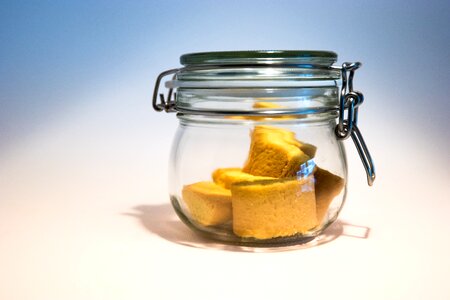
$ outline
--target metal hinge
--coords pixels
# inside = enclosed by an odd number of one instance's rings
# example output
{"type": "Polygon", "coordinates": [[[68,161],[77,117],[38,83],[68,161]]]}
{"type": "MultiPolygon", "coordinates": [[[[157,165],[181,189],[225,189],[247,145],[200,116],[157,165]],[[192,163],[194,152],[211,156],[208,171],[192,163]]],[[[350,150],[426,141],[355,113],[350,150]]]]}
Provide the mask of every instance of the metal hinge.
{"type": "Polygon", "coordinates": [[[355,71],[361,66],[360,62],[351,63],[345,62],[342,66],[341,70],[342,74],[342,84],[340,96],[339,113],[339,121],[335,129],[335,133],[338,139],[345,139],[351,136],[366,171],[368,185],[372,186],[376,177],[374,164],[369,151],[361,133],[357,126],[358,116],[358,108],[364,101],[363,93],[353,90],[353,79],[355,71]]]}

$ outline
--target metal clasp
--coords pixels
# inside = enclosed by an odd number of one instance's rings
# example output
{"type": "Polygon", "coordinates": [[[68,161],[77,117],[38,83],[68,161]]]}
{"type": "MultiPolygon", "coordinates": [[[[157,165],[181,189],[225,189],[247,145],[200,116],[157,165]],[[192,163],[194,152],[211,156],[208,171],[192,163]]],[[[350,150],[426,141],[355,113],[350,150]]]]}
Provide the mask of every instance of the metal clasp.
{"type": "MultiPolygon", "coordinates": [[[[364,102],[363,93],[353,90],[353,80],[355,71],[361,66],[360,62],[349,63],[347,62],[342,65],[341,71],[342,77],[342,85],[340,94],[339,115],[339,121],[335,129],[335,133],[338,139],[346,139],[351,136],[366,171],[368,184],[372,186],[376,176],[374,164],[360,131],[357,126],[358,116],[358,107],[364,102]]],[[[177,112],[176,103],[176,93],[173,93],[173,88],[170,88],[166,98],[163,93],[159,94],[159,89],[162,79],[166,76],[173,74],[172,79],[176,79],[178,73],[186,68],[169,69],[161,73],[157,78],[154,90],[152,104],[155,111],[177,112]],[[158,94],[160,100],[158,104],[158,94]]],[[[199,66],[191,69],[201,69],[221,66],[199,66]]],[[[257,65],[257,67],[262,67],[265,65],[257,65]]]]}
{"type": "Polygon", "coordinates": [[[174,93],[172,88],[170,88],[166,98],[163,93],[159,94],[160,102],[161,103],[157,103],[158,99],[158,94],[161,81],[164,77],[169,75],[174,74],[172,79],[176,79],[176,75],[181,69],[171,69],[160,73],[156,80],[152,101],[153,109],[159,112],[163,111],[170,112],[176,112],[175,105],[175,100],[176,94],[174,93]],[[173,94],[173,99],[172,97],[173,94]]]}
{"type": "Polygon", "coordinates": [[[342,84],[340,96],[339,113],[339,121],[335,129],[335,133],[338,139],[346,139],[351,136],[366,171],[368,185],[372,186],[376,177],[374,164],[369,151],[366,145],[362,135],[357,125],[358,117],[358,108],[364,101],[363,93],[353,90],[353,80],[355,71],[361,66],[360,62],[351,63],[345,62],[342,66],[341,70],[342,74],[342,84]]]}

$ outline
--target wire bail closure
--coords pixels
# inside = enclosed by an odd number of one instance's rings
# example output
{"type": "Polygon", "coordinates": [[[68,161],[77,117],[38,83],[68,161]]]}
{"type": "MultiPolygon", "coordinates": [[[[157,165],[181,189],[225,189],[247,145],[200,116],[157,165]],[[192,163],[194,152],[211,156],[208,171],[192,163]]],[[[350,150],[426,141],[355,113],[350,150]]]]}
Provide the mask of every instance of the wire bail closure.
{"type": "Polygon", "coordinates": [[[160,84],[162,79],[166,76],[173,74],[172,79],[176,79],[176,74],[181,70],[177,68],[178,69],[173,69],[167,70],[163,72],[157,77],[156,81],[153,95],[152,102],[153,109],[159,112],[163,111],[168,112],[176,112],[175,103],[176,93],[173,93],[173,89],[171,87],[168,92],[167,97],[164,97],[163,93],[159,94],[160,102],[161,103],[157,103],[160,84]],[[173,94],[173,99],[172,97],[173,94]]]}
{"type": "Polygon", "coordinates": [[[353,80],[355,71],[363,64],[359,62],[350,63],[344,62],[341,69],[342,75],[342,84],[340,96],[339,111],[339,121],[335,129],[335,133],[338,139],[346,139],[351,136],[366,171],[368,185],[372,186],[376,177],[374,164],[369,151],[361,133],[357,126],[358,116],[358,107],[363,103],[364,99],[363,95],[361,92],[353,90],[353,80]]]}
{"type": "MultiPolygon", "coordinates": [[[[335,134],[339,140],[346,139],[351,136],[366,171],[368,185],[372,186],[376,177],[374,164],[369,151],[361,133],[357,126],[358,116],[358,107],[364,102],[364,97],[361,92],[353,90],[353,80],[355,71],[363,64],[359,62],[350,63],[346,62],[342,64],[342,68],[334,67],[341,70],[342,80],[342,85],[340,93],[339,114],[339,120],[335,130],[335,134]]],[[[179,68],[167,70],[158,75],[156,81],[152,101],[153,109],[159,112],[163,111],[168,112],[178,112],[176,105],[176,93],[173,92],[173,88],[169,88],[166,98],[163,93],[159,93],[159,88],[162,80],[165,76],[172,75],[172,79],[175,80],[179,72],[189,68],[179,68]]],[[[205,66],[192,67],[189,69],[204,69],[205,66]]],[[[215,66],[208,66],[205,68],[218,67],[222,67],[219,65],[215,66]]],[[[258,67],[264,67],[264,64],[259,64],[258,67]]],[[[221,112],[212,112],[216,114],[221,112]]]]}

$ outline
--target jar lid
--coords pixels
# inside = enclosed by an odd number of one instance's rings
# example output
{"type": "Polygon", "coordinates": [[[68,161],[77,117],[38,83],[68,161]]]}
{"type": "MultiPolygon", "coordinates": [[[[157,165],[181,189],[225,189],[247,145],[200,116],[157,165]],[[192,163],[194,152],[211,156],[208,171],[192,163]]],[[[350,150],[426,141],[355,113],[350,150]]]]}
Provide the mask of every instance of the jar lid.
{"type": "Polygon", "coordinates": [[[185,54],[180,57],[180,63],[185,67],[177,70],[176,79],[165,83],[168,88],[185,88],[254,87],[299,87],[305,85],[334,85],[334,81],[340,79],[340,70],[332,66],[337,60],[337,53],[330,51],[304,50],[258,50],[256,51],[238,51],[204,52],[185,54]]]}
{"type": "Polygon", "coordinates": [[[210,52],[204,52],[184,54],[180,58],[180,63],[185,66],[204,65],[230,65],[253,64],[271,64],[275,65],[279,64],[288,65],[303,65],[308,64],[322,66],[330,66],[337,61],[337,53],[330,51],[304,50],[257,50],[255,51],[232,51],[210,52]]]}

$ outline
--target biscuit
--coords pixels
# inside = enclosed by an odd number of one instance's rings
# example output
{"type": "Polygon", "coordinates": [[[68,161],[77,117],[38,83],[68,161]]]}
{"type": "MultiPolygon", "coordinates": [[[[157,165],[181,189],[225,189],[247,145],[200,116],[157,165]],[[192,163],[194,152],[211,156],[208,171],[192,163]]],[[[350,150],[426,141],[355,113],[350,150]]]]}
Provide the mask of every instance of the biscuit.
{"type": "Polygon", "coordinates": [[[279,178],[290,177],[294,177],[302,164],[311,158],[300,149],[300,142],[295,140],[294,133],[283,129],[269,126],[256,126],[252,132],[251,137],[251,143],[248,158],[243,168],[244,172],[257,176],[263,176],[279,178]]]}
{"type": "Polygon", "coordinates": [[[329,206],[332,201],[341,191],[344,187],[345,183],[344,179],[325,170],[317,167],[314,173],[315,183],[315,194],[316,200],[317,218],[319,223],[322,223],[328,210],[329,206]]]}
{"type": "Polygon", "coordinates": [[[233,232],[237,235],[241,237],[261,239],[268,239],[278,237],[284,237],[306,232],[311,229],[317,226],[316,205],[312,176],[299,180],[295,178],[257,181],[249,183],[238,183],[231,186],[233,218],[233,232]]]}
{"type": "Polygon", "coordinates": [[[230,189],[232,184],[236,183],[245,182],[251,182],[257,180],[272,179],[274,178],[261,176],[256,176],[243,172],[241,168],[221,168],[215,170],[212,175],[212,177],[215,183],[227,189],[230,189]]]}
{"type": "Polygon", "coordinates": [[[186,204],[192,218],[197,222],[203,225],[208,226],[221,224],[230,221],[232,216],[231,201],[231,194],[230,190],[224,188],[212,182],[203,181],[184,186],[182,193],[183,200],[186,204]]]}

